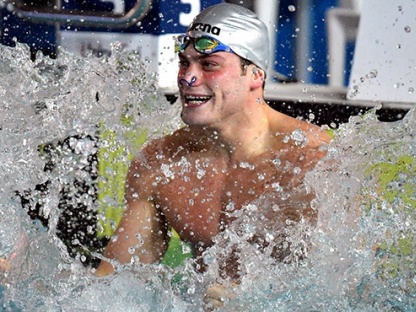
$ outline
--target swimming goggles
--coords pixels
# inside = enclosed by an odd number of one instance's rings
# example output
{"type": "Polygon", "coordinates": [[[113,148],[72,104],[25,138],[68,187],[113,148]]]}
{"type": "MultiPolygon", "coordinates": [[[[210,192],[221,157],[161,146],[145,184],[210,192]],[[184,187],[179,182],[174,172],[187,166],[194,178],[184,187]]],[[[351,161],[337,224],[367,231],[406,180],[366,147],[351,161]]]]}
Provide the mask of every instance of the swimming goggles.
{"type": "Polygon", "coordinates": [[[228,46],[222,43],[216,39],[209,36],[205,36],[194,38],[184,35],[180,35],[175,38],[175,53],[183,52],[188,46],[191,41],[194,47],[197,52],[204,54],[209,54],[222,51],[223,52],[233,52],[233,50],[228,46]]]}

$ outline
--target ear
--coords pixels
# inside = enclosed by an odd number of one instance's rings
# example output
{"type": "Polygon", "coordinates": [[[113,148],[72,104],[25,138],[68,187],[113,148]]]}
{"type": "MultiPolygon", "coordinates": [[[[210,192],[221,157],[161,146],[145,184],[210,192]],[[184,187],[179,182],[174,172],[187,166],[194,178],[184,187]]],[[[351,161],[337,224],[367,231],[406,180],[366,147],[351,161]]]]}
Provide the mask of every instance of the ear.
{"type": "Polygon", "coordinates": [[[263,70],[255,66],[254,65],[251,69],[250,73],[251,75],[251,89],[254,90],[262,87],[265,80],[265,74],[263,70]]]}

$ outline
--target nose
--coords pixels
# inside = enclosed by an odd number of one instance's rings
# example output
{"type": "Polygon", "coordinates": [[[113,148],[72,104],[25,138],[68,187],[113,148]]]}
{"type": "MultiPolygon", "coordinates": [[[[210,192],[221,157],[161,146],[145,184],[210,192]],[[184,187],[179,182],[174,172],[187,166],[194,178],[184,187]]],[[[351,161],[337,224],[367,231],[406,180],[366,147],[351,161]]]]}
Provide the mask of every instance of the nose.
{"type": "Polygon", "coordinates": [[[187,68],[184,68],[178,72],[178,85],[180,88],[183,87],[191,87],[198,83],[199,82],[197,79],[198,74],[198,70],[194,64],[190,64],[187,68]]]}
{"type": "Polygon", "coordinates": [[[191,77],[189,81],[184,78],[180,79],[178,83],[181,87],[184,83],[185,84],[190,87],[195,83],[197,78],[194,76],[191,77]]]}

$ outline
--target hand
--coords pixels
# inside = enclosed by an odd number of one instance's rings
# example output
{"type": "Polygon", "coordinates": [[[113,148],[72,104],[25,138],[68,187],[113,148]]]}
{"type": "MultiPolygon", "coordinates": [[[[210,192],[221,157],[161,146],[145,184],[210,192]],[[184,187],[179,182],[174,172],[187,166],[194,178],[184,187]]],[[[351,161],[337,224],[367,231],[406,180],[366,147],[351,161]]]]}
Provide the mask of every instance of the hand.
{"type": "Polygon", "coordinates": [[[208,288],[205,294],[204,301],[206,303],[206,307],[205,311],[207,312],[212,311],[223,306],[225,301],[232,299],[236,297],[236,291],[235,287],[239,284],[233,282],[230,285],[216,284],[213,285],[208,288]]]}
{"type": "Polygon", "coordinates": [[[1,258],[0,259],[0,273],[4,273],[8,271],[10,269],[10,265],[11,265],[9,261],[7,259],[1,258]]]}
{"type": "Polygon", "coordinates": [[[2,274],[10,270],[13,264],[18,257],[18,256],[21,257],[27,247],[28,244],[25,233],[20,233],[20,237],[14,245],[11,252],[10,253],[7,257],[0,257],[0,274],[2,274]]]}

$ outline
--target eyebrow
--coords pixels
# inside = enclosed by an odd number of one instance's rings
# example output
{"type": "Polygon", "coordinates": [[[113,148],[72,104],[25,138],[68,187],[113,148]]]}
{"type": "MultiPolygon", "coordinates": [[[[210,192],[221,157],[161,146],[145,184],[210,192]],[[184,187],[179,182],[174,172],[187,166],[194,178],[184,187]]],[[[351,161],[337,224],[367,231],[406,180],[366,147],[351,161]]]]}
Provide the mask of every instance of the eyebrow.
{"type": "Polygon", "coordinates": [[[178,53],[179,58],[184,59],[195,59],[199,61],[202,60],[213,57],[215,58],[219,58],[224,59],[223,57],[217,54],[217,53],[221,53],[219,52],[218,52],[210,54],[206,54],[200,53],[198,51],[198,56],[194,57],[195,56],[187,57],[186,54],[187,53],[181,52],[178,53]]]}

